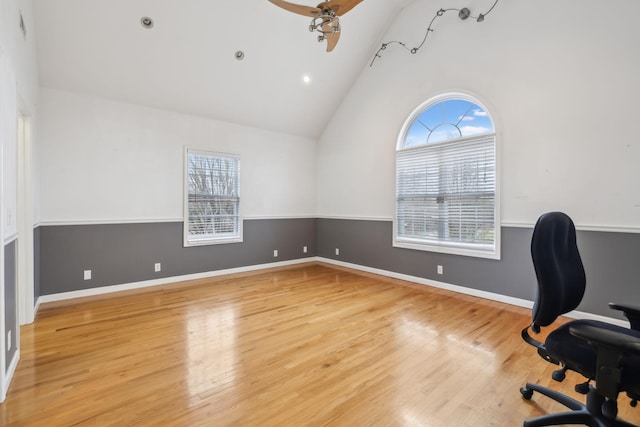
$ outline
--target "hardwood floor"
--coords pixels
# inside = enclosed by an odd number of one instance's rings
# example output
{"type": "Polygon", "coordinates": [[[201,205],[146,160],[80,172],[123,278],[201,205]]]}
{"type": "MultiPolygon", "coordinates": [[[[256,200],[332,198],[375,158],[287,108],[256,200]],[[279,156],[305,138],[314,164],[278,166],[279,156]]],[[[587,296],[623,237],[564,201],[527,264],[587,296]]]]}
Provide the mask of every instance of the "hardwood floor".
{"type": "MultiPolygon", "coordinates": [[[[307,265],[223,277],[42,305],[35,323],[22,328],[21,358],[6,400],[0,407],[0,423],[7,426],[93,426],[97,425],[244,426],[519,426],[524,418],[563,409],[537,393],[530,402],[522,399],[518,389],[527,381],[548,384],[583,401],[572,389],[582,378],[569,372],[563,384],[549,379],[553,366],[543,361],[520,337],[520,331],[530,320],[530,310],[409,283],[320,264],[307,265]]],[[[628,408],[626,397],[621,399],[621,412],[630,422],[640,423],[640,409],[628,408]]]]}

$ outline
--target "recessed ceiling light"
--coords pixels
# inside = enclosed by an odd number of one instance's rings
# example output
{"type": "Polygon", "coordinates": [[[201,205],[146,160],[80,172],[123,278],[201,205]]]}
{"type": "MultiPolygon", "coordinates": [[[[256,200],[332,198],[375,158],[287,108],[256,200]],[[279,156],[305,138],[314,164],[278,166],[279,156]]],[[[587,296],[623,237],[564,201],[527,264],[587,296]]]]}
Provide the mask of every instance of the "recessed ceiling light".
{"type": "Polygon", "coordinates": [[[237,60],[243,60],[245,56],[244,52],[240,50],[239,50],[235,52],[235,55],[234,55],[237,60]]]}
{"type": "Polygon", "coordinates": [[[307,85],[311,83],[311,77],[308,75],[306,74],[302,76],[302,79],[303,83],[307,84],[307,85]]]}
{"type": "Polygon", "coordinates": [[[146,17],[142,17],[140,21],[142,26],[147,29],[149,29],[153,28],[154,24],[153,20],[149,17],[144,16],[146,17]]]}

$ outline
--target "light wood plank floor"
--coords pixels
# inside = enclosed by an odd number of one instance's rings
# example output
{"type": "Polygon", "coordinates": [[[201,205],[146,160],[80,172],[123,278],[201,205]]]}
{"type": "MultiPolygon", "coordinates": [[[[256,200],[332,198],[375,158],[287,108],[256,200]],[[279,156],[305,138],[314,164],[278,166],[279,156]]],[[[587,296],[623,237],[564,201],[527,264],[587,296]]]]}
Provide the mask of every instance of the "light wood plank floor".
{"type": "MultiPolygon", "coordinates": [[[[562,385],[549,379],[553,367],[538,357],[533,348],[522,342],[519,332],[530,320],[529,310],[409,283],[320,264],[307,265],[236,275],[43,305],[34,324],[22,327],[22,357],[5,402],[0,407],[0,423],[7,426],[157,426],[369,426],[518,426],[527,417],[563,409],[537,393],[531,401],[522,400],[519,389],[527,380],[547,384],[577,397],[572,388],[582,378],[570,372],[562,385]]],[[[626,397],[621,399],[621,413],[630,421],[640,423],[640,411],[628,407],[626,397]]]]}

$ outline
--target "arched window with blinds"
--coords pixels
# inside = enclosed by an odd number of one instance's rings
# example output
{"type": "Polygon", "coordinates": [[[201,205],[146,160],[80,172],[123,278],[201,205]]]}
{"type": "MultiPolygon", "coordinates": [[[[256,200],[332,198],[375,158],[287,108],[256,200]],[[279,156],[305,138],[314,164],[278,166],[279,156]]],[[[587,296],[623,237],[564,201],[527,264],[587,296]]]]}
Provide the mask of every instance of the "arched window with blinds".
{"type": "Polygon", "coordinates": [[[447,94],[429,100],[416,109],[406,122],[399,137],[396,153],[396,207],[394,221],[394,246],[422,250],[499,259],[499,209],[497,185],[497,167],[496,134],[493,122],[487,110],[478,100],[463,94],[447,94]]]}

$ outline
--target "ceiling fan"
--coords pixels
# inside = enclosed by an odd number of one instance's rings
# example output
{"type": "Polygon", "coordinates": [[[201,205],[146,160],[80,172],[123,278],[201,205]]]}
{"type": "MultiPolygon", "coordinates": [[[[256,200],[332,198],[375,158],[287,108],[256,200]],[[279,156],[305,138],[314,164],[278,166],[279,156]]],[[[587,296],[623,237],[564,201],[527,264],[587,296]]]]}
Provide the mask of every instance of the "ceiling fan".
{"type": "Polygon", "coordinates": [[[322,2],[315,7],[300,5],[281,0],[268,0],[272,3],[284,9],[297,14],[312,17],[311,23],[309,26],[309,31],[316,31],[320,33],[318,37],[318,42],[327,41],[327,52],[331,52],[337,44],[340,36],[341,28],[338,17],[349,11],[359,4],[363,0],[330,0],[322,2]]]}

